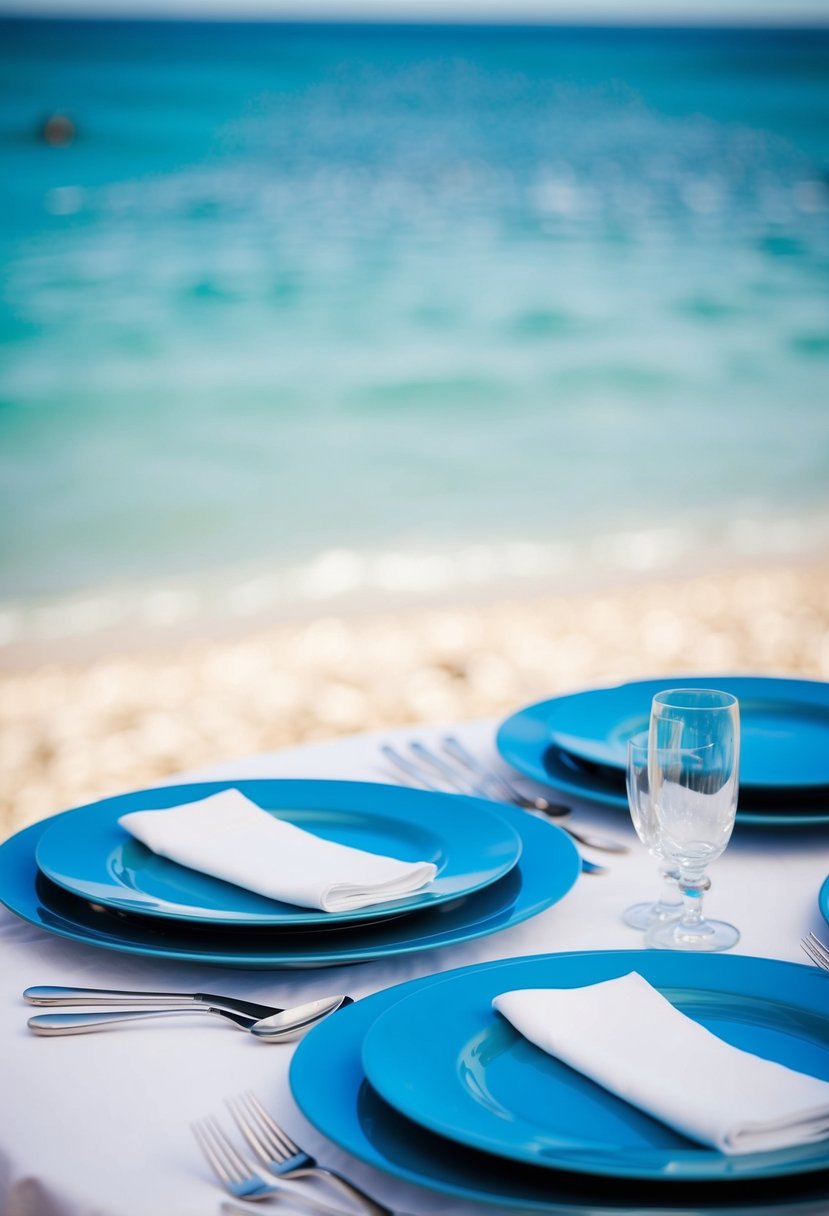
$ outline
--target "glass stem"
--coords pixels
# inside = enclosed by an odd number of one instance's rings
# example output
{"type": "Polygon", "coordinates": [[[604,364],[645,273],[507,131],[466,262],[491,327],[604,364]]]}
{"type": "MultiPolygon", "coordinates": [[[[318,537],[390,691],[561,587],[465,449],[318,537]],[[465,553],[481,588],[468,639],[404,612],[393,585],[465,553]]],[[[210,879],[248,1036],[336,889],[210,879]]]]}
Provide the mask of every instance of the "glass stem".
{"type": "Polygon", "coordinates": [[[710,879],[703,874],[687,875],[681,873],[678,882],[682,897],[684,908],[679,924],[679,930],[694,933],[699,932],[704,923],[702,912],[702,905],[704,893],[710,888],[710,879]]]}
{"type": "Polygon", "coordinates": [[[662,878],[662,891],[657,906],[658,910],[663,913],[675,911],[681,899],[678,888],[679,872],[665,862],[659,867],[662,878]]]}

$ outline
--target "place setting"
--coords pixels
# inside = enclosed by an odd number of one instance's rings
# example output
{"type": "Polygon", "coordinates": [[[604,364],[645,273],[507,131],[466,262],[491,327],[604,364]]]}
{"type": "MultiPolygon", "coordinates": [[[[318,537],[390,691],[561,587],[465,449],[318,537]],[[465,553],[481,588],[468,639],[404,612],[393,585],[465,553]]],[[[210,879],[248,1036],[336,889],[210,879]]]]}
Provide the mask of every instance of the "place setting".
{"type": "Polygon", "coordinates": [[[115,951],[166,959],[245,968],[322,967],[410,953],[469,940],[518,924],[564,897],[579,874],[578,854],[568,836],[512,808],[477,799],[359,782],[312,780],[254,780],[177,785],[121,795],[63,813],[24,830],[0,846],[0,900],[19,917],[61,937],[115,951]]]}
{"type": "MultiPolygon", "coordinates": [[[[512,1210],[538,1211],[656,1209],[752,1210],[752,1204],[807,1203],[825,1193],[829,1177],[829,1021],[827,976],[802,966],[741,957],[681,956],[674,952],[616,951],[507,959],[412,982],[364,999],[313,1030],[299,1045],[291,1063],[291,1090],[304,1116],[330,1141],[376,1169],[449,1195],[512,1210]],[[760,1117],[754,1143],[732,1130],[714,1131],[727,1078],[715,1047],[720,1040],[737,1049],[736,1077],[760,1057],[790,1071],[792,1110],[779,1148],[760,1117]],[[695,1025],[712,1031],[713,1060],[693,1091],[700,1110],[688,1113],[685,1090],[670,1090],[693,1062],[683,1056],[684,1035],[654,1043],[651,1002],[693,1039],[695,1025]],[[564,1045],[538,1046],[538,1028],[560,1027],[557,1001],[570,993],[584,1002],[570,1014],[582,1052],[568,1055],[564,1045]],[[704,1126],[708,1138],[735,1135],[738,1152],[698,1140],[704,1126]],[[645,1093],[620,1097],[630,1082],[624,1068],[633,1069],[645,1093]],[[800,1104],[811,1110],[820,1099],[816,1124],[799,1123],[800,1104]],[[662,1060],[673,1061],[665,1088],[652,1074],[662,1060]],[[785,1137],[802,1135],[804,1143],[785,1144],[785,1137]],[[627,994],[645,992],[641,1006],[627,994]],[[640,1018],[635,1037],[627,1031],[640,1018]]],[[[766,1121],[775,1128],[782,1118],[774,1107],[766,1121]]]]}
{"type": "MultiPolygon", "coordinates": [[[[705,676],[673,676],[672,682],[676,687],[718,689],[739,699],[741,726],[740,786],[736,824],[777,829],[825,826],[829,821],[829,682],[785,678],[712,674],[705,676]]],[[[499,724],[496,743],[501,756],[515,770],[556,793],[627,811],[628,804],[625,785],[628,740],[647,729],[652,697],[667,686],[665,680],[636,680],[572,693],[525,705],[499,724]]]]}

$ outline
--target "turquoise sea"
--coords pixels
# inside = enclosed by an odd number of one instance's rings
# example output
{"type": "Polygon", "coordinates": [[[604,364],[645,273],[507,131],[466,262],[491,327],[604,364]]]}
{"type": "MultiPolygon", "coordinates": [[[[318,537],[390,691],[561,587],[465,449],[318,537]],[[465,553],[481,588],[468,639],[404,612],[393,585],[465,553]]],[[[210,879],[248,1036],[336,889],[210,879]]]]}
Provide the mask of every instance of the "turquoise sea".
{"type": "Polygon", "coordinates": [[[162,625],[204,612],[241,615],[305,604],[327,611],[351,598],[461,593],[595,571],[607,575],[827,549],[829,515],[829,31],[696,30],[27,21],[0,20],[0,642],[72,635],[117,622],[162,625]],[[37,133],[52,112],[69,114],[76,134],[69,147],[48,146],[37,133]]]}

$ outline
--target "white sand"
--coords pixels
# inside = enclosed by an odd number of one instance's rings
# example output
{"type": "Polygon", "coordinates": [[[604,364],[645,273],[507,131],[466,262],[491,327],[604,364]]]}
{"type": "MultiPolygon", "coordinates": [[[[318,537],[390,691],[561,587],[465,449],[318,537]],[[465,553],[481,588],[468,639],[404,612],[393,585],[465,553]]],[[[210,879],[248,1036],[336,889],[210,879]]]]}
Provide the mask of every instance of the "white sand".
{"type": "Polygon", "coordinates": [[[69,659],[0,675],[0,837],[49,814],[98,797],[146,786],[164,775],[228,758],[365,729],[434,720],[503,716],[526,703],[583,686],[640,677],[713,672],[798,675],[829,680],[829,564],[732,571],[683,580],[668,580],[607,591],[277,624],[239,639],[194,640],[167,651],[114,654],[75,664],[69,659]]]}

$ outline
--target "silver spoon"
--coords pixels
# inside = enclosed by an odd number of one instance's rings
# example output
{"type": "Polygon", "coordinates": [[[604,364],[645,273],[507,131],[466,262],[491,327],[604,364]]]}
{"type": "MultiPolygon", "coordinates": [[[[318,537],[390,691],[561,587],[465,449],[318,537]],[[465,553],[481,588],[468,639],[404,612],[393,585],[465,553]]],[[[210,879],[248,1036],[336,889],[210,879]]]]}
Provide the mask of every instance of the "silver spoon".
{"type": "Polygon", "coordinates": [[[272,1043],[290,1041],[299,1037],[312,1026],[340,1008],[352,1003],[352,997],[336,996],[309,1002],[256,1019],[243,1014],[206,1005],[172,1006],[160,1009],[141,1009],[104,1012],[38,1014],[29,1019],[27,1025],[34,1033],[46,1037],[79,1034],[112,1027],[126,1022],[175,1014],[200,1012],[218,1015],[265,1042],[272,1043]]]}

